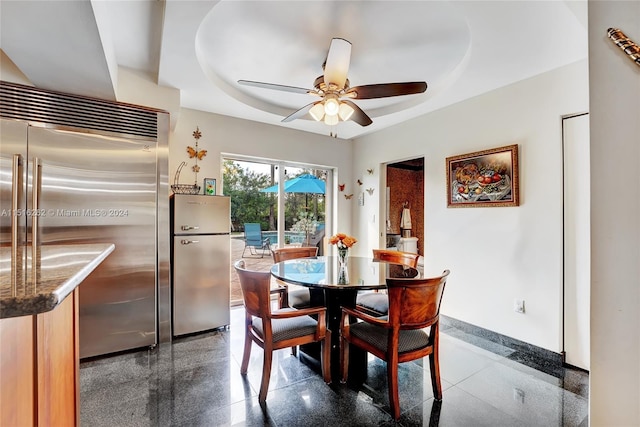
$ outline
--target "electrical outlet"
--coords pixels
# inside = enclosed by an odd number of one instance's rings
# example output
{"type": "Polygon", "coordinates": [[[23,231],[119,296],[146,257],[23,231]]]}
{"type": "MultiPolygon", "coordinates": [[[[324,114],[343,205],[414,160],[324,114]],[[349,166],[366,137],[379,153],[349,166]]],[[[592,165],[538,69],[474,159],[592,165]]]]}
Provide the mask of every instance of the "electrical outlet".
{"type": "Polygon", "coordinates": [[[525,309],[524,300],[515,299],[514,302],[514,311],[518,313],[525,313],[525,309]]]}
{"type": "Polygon", "coordinates": [[[513,400],[522,404],[526,403],[525,402],[525,392],[522,390],[517,388],[513,388],[513,400]]]}

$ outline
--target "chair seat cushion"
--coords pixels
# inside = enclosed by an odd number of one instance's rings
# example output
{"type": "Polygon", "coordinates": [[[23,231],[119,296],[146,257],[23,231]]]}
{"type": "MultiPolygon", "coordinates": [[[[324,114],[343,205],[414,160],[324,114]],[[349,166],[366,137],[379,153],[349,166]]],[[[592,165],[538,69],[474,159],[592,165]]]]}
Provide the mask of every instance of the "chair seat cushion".
{"type": "MultiPolygon", "coordinates": [[[[381,327],[364,322],[358,322],[350,326],[351,335],[367,342],[383,352],[387,352],[388,338],[389,330],[381,327]]],[[[399,336],[399,352],[402,353],[415,350],[429,346],[429,334],[423,330],[419,329],[417,330],[401,330],[399,336]]]]}
{"type": "MultiPolygon", "coordinates": [[[[272,319],[272,323],[273,341],[276,342],[299,337],[306,335],[314,334],[317,328],[317,322],[309,316],[302,316],[284,319],[272,319]]],[[[262,319],[258,318],[253,318],[253,327],[260,337],[264,339],[264,333],[262,319]]]]}
{"type": "Polygon", "coordinates": [[[310,294],[308,289],[290,289],[288,293],[288,299],[290,307],[299,308],[306,308],[310,307],[310,294]]]}
{"type": "Polygon", "coordinates": [[[389,305],[388,296],[386,293],[376,292],[365,292],[357,294],[356,304],[365,308],[376,312],[381,315],[385,315],[388,313],[389,305]]]}

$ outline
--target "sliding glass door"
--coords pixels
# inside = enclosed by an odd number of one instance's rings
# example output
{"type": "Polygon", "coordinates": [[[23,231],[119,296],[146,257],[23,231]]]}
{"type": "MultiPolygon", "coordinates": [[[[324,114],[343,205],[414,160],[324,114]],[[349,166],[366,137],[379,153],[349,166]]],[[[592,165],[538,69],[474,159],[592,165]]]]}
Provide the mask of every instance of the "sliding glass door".
{"type": "MultiPolygon", "coordinates": [[[[251,158],[234,159],[230,158],[223,161],[223,194],[231,197],[232,252],[232,262],[243,257],[248,268],[266,269],[271,261],[271,255],[245,248],[244,239],[244,229],[246,223],[259,223],[264,238],[268,238],[270,247],[299,246],[316,246],[320,255],[324,253],[328,201],[327,182],[330,172],[325,169],[282,162],[266,162],[251,158]]],[[[233,291],[235,275],[232,271],[232,305],[242,295],[233,291]]]]}

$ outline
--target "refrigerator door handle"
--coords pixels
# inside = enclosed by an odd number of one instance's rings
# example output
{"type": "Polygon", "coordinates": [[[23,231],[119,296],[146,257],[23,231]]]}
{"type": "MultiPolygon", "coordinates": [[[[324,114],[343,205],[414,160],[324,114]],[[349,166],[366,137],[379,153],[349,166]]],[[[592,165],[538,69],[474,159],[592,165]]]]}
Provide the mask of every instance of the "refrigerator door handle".
{"type": "Polygon", "coordinates": [[[182,239],[181,242],[182,245],[186,245],[194,243],[199,243],[199,241],[198,240],[194,240],[182,239]]]}
{"type": "MultiPolygon", "coordinates": [[[[18,219],[22,216],[19,210],[19,204],[22,199],[24,190],[22,182],[23,172],[23,157],[19,154],[14,154],[12,163],[11,216],[11,257],[12,263],[17,263],[18,259],[19,235],[19,228],[18,219]]],[[[17,295],[18,270],[17,266],[12,265],[11,283],[12,293],[13,296],[17,295]]]]}
{"type": "Polygon", "coordinates": [[[40,243],[39,240],[39,232],[40,200],[41,187],[42,169],[42,164],[40,158],[34,157],[32,161],[33,165],[33,171],[32,182],[33,186],[32,191],[32,222],[31,233],[32,237],[31,244],[31,249],[32,253],[31,260],[32,264],[33,284],[38,283],[37,276],[38,248],[40,243]]]}
{"type": "Polygon", "coordinates": [[[199,227],[197,226],[182,225],[181,228],[181,230],[185,231],[192,230],[199,230],[199,227]]]}

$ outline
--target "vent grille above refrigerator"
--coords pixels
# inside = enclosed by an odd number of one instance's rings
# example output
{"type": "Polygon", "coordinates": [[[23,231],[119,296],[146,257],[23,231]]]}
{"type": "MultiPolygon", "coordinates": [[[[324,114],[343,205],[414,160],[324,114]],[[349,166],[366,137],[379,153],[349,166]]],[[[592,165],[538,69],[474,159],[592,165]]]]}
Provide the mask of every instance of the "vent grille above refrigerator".
{"type": "Polygon", "coordinates": [[[157,111],[125,104],[42,90],[32,87],[0,82],[0,117],[53,125],[94,130],[148,138],[156,139],[158,130],[157,111]]]}

